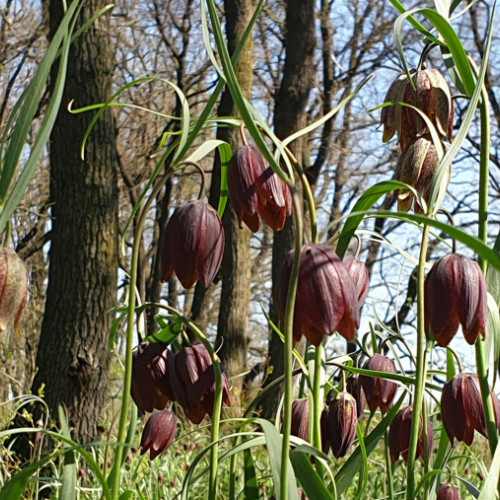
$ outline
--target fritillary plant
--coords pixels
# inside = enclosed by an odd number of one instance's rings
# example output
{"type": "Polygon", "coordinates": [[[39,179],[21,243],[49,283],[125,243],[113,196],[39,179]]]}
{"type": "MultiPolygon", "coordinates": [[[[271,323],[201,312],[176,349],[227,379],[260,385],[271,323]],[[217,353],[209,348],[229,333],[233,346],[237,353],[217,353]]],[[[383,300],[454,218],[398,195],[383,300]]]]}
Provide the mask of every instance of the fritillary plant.
{"type": "MultiPolygon", "coordinates": [[[[233,65],[265,2],[260,0],[242,41],[232,56],[228,52],[215,0],[202,1],[202,20],[207,52],[221,78],[200,116],[192,118],[186,105],[179,119],[182,128],[162,154],[128,222],[136,215],[129,281],[123,387],[117,437],[110,445],[114,453],[111,470],[102,469],[86,448],[71,441],[68,432],[48,433],[82,456],[100,484],[99,495],[109,500],[142,496],[122,481],[136,421],[131,416],[137,410],[147,416],[138,452],[149,455],[151,461],[171,461],[174,446],[190,436],[177,436],[181,414],[197,429],[209,427],[209,444],[202,444],[185,473],[178,499],[196,498],[192,491],[204,484],[203,499],[259,498],[259,484],[272,484],[273,497],[280,500],[366,498],[370,480],[383,482],[384,498],[458,499],[465,490],[481,500],[496,499],[500,474],[500,404],[492,385],[495,379],[486,347],[498,349],[500,333],[498,307],[491,289],[500,270],[500,236],[492,249],[488,231],[489,107],[484,81],[493,32],[493,7],[482,61],[472,62],[450,20],[460,2],[436,1],[436,8],[405,9],[398,0],[390,0],[400,14],[394,24],[394,39],[403,70],[388,87],[385,101],[371,112],[381,114],[382,142],[394,141],[397,154],[393,178],[370,186],[355,202],[335,242],[321,238],[311,188],[284,141],[278,140],[244,98],[233,65]],[[277,382],[284,391],[275,423],[258,417],[256,400],[247,402],[240,418],[223,419],[223,407],[231,407],[230,382],[208,336],[188,317],[165,303],[153,305],[162,311],[160,335],[135,341],[139,315],[151,304],[137,304],[135,293],[141,235],[154,198],[172,173],[195,166],[202,178],[199,197],[177,208],[169,220],[162,245],[162,280],[176,276],[186,290],[199,281],[205,288],[211,285],[219,270],[224,250],[224,229],[221,220],[228,192],[239,222],[255,232],[264,224],[280,232],[289,216],[293,220],[295,241],[280,270],[275,297],[280,323],[268,325],[283,339],[284,375],[277,382]],[[408,336],[385,328],[360,337],[364,302],[370,286],[368,272],[358,255],[347,254],[348,247],[360,238],[358,228],[365,218],[391,218],[419,228],[420,242],[417,270],[416,330],[408,336]],[[449,182],[454,179],[453,164],[476,117],[481,143],[478,177],[478,234],[473,234],[440,217],[449,182]],[[201,147],[193,147],[202,129],[207,130],[217,122],[208,119],[225,84],[239,111],[230,124],[241,127],[243,144],[233,150],[221,140],[208,140],[201,147]],[[480,434],[487,439],[489,450],[481,479],[458,476],[452,466],[463,451],[458,442],[471,446],[480,434]],[[198,162],[217,149],[222,161],[222,194],[216,210],[204,198],[204,173],[198,162]],[[465,373],[448,343],[458,334],[476,349],[476,373],[465,373]],[[418,67],[409,68],[402,34],[405,29],[417,30],[425,45],[418,67]],[[355,352],[327,359],[324,345],[333,334],[357,343],[355,352]],[[441,232],[442,258],[427,260],[432,229],[441,232]],[[447,349],[447,370],[431,370],[430,355],[436,349],[447,349]],[[468,103],[459,123],[454,112],[455,91],[468,103]],[[375,208],[385,195],[393,195],[398,206],[393,210],[375,208]],[[182,346],[178,338],[187,328],[197,341],[182,346]],[[397,359],[396,346],[411,358],[410,370],[397,359]],[[464,254],[449,250],[445,238],[462,243],[464,254]],[[170,172],[159,175],[166,158],[173,158],[170,172]],[[305,357],[296,348],[300,340],[307,344],[305,357]],[[382,457],[384,465],[372,473],[373,464],[382,457]],[[255,466],[254,456],[264,457],[264,466],[255,466]],[[298,373],[302,381],[299,393],[293,379],[298,373]],[[222,490],[222,480],[229,472],[228,487],[222,490]],[[244,459],[244,475],[237,470],[239,461],[244,459]],[[304,211],[310,223],[304,225],[304,211]]],[[[22,307],[23,292],[2,291],[0,306],[12,303],[12,322],[22,307]]],[[[0,500],[22,497],[9,495],[34,471],[13,476],[0,493],[0,500]]],[[[305,136],[338,112],[344,102],[294,136],[305,136]]],[[[0,278],[12,281],[4,269],[15,256],[4,250],[0,278]]],[[[121,95],[122,88],[97,112],[94,122],[121,95]]],[[[187,100],[176,86],[158,78],[175,91],[183,104],[187,100]]],[[[23,274],[21,264],[16,262],[15,273],[23,274]]]]}

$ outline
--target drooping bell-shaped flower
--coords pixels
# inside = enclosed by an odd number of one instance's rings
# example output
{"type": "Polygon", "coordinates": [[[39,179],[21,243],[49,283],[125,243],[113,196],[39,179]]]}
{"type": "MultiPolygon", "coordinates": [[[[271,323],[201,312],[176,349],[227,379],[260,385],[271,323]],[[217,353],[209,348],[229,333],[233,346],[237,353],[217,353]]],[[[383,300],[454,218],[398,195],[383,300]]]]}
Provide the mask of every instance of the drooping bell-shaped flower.
{"type": "Polygon", "coordinates": [[[292,404],[291,431],[291,435],[298,437],[308,442],[309,436],[309,409],[308,398],[306,397],[293,401],[292,404]]]}
{"type": "Polygon", "coordinates": [[[445,482],[446,483],[441,483],[438,489],[437,494],[436,500],[462,500],[459,488],[453,484],[445,482]]]}
{"type": "MultiPolygon", "coordinates": [[[[307,397],[292,401],[291,431],[291,435],[307,441],[309,440],[309,402],[307,397]]],[[[322,451],[327,454],[329,445],[327,438],[326,408],[324,408],[321,417],[321,431],[322,451]]]]}
{"type": "MultiPolygon", "coordinates": [[[[471,445],[474,437],[474,429],[484,436],[487,436],[487,432],[484,415],[484,411],[478,379],[476,374],[468,373],[459,373],[449,380],[443,387],[441,399],[441,412],[443,424],[452,444],[454,439],[465,442],[467,445],[471,445]]],[[[494,392],[491,392],[496,422],[498,428],[500,421],[500,402],[494,392]]]]}
{"type": "Polygon", "coordinates": [[[141,455],[150,450],[150,460],[152,460],[165,451],[175,439],[177,418],[174,413],[169,410],[162,410],[153,413],[147,421],[143,430],[140,443],[141,455]]]}
{"type": "MultiPolygon", "coordinates": [[[[420,137],[407,145],[401,154],[396,167],[395,179],[406,183],[416,189],[422,196],[426,202],[429,200],[430,192],[437,170],[439,163],[439,157],[435,146],[432,141],[425,137],[420,137]]],[[[398,190],[398,210],[408,211],[413,203],[415,212],[422,212],[421,205],[410,190],[403,190],[398,190]]],[[[444,177],[443,183],[447,183],[449,179],[449,175],[444,177]]]]}
{"type": "Polygon", "coordinates": [[[435,128],[441,139],[447,138],[451,140],[454,110],[452,97],[450,88],[441,72],[434,68],[426,68],[411,71],[413,87],[406,74],[399,75],[390,86],[384,101],[396,103],[382,108],[381,117],[381,122],[383,126],[383,142],[388,142],[397,131],[399,143],[402,149],[406,148],[409,144],[419,137],[430,133],[429,127],[421,115],[412,106],[417,108],[426,115],[435,128]],[[401,102],[411,106],[400,105],[401,102]]]}
{"type": "Polygon", "coordinates": [[[455,253],[444,256],[435,263],[425,278],[425,329],[427,337],[434,337],[438,346],[447,346],[457,331],[460,323],[466,342],[473,345],[480,332],[484,339],[487,313],[487,290],[484,276],[478,263],[463,255],[455,253]]]}
{"type": "Polygon", "coordinates": [[[279,178],[268,164],[259,149],[252,145],[245,145],[237,148],[228,166],[228,189],[232,204],[240,224],[244,222],[253,233],[259,229],[259,216],[275,231],[282,230],[286,219],[291,213],[291,196],[288,186],[279,178]]]}
{"type": "Polygon", "coordinates": [[[346,388],[347,392],[353,396],[356,401],[357,407],[357,414],[358,420],[363,413],[366,403],[366,399],[363,388],[361,384],[358,376],[354,375],[349,375],[346,380],[346,388]]]}
{"type": "MultiPolygon", "coordinates": [[[[187,418],[196,424],[200,423],[207,413],[210,417],[213,412],[215,384],[215,375],[212,360],[206,348],[200,343],[185,347],[174,356],[173,369],[169,371],[170,383],[177,402],[182,406],[187,418]]],[[[223,371],[222,375],[223,395],[223,402],[227,405],[231,404],[227,378],[223,371]]]]}
{"type": "MultiPolygon", "coordinates": [[[[303,333],[313,345],[318,346],[325,335],[329,335],[336,331],[348,340],[352,340],[359,325],[359,305],[353,281],[349,273],[338,256],[327,244],[305,244],[301,249],[298,282],[294,312],[293,327],[293,337],[295,342],[299,341],[303,333]]],[[[280,318],[283,323],[286,306],[286,301],[294,253],[293,251],[288,254],[281,268],[276,289],[276,303],[280,318]]]]}
{"type": "Polygon", "coordinates": [[[365,264],[355,257],[351,255],[346,255],[342,261],[349,273],[353,281],[360,309],[364,302],[369,289],[369,273],[365,264]]]}
{"type": "MultiPolygon", "coordinates": [[[[396,391],[397,384],[391,380],[380,377],[374,377],[366,375],[360,375],[359,380],[364,392],[368,406],[371,412],[374,413],[378,407],[384,415],[392,402],[396,391]]],[[[393,360],[381,354],[376,353],[368,359],[363,368],[369,370],[392,373],[397,373],[396,367],[393,360]]]]}
{"type": "MultiPolygon", "coordinates": [[[[401,454],[405,461],[408,461],[412,419],[412,406],[406,406],[397,413],[390,426],[388,438],[391,458],[393,462],[397,460],[401,454]]],[[[426,429],[427,453],[425,454],[423,427],[420,422],[416,454],[415,458],[422,457],[429,457],[432,451],[433,439],[432,425],[430,420],[426,418],[426,429]]]]}
{"type": "Polygon", "coordinates": [[[381,111],[381,123],[383,126],[383,135],[382,140],[384,143],[389,141],[397,131],[398,135],[401,127],[401,105],[397,103],[404,101],[403,100],[408,81],[407,75],[403,73],[396,78],[390,86],[384,99],[384,102],[393,102],[394,104],[383,107],[381,111]]]}
{"type": "Polygon", "coordinates": [[[342,391],[331,402],[328,409],[328,438],[333,455],[337,458],[345,456],[350,449],[356,435],[357,415],[357,405],[356,401],[352,395],[346,391],[342,391]]]}
{"type": "Polygon", "coordinates": [[[205,202],[200,200],[196,200],[177,208],[167,224],[162,243],[161,266],[161,281],[167,281],[175,273],[180,281],[184,288],[189,288],[199,279],[206,289],[212,282],[220,266],[224,250],[224,231],[222,223],[215,209],[205,202]]]}
{"type": "Polygon", "coordinates": [[[14,322],[14,329],[18,332],[18,324],[23,310],[26,304],[28,292],[28,274],[26,266],[24,262],[13,249],[2,247],[0,249],[0,332],[5,331],[10,323],[14,322]]]}
{"type": "Polygon", "coordinates": [[[168,347],[160,343],[143,342],[132,352],[132,365],[131,395],[138,408],[143,412],[151,412],[155,409],[161,410],[165,408],[169,400],[174,400],[174,395],[170,383],[168,372],[173,360],[174,355],[168,347]]]}

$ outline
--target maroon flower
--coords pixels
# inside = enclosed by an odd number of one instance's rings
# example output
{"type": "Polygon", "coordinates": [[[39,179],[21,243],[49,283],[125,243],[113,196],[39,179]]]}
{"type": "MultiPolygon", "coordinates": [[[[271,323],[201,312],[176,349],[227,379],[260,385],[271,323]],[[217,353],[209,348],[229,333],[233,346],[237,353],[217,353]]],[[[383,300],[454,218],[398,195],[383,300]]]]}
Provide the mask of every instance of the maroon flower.
{"type": "Polygon", "coordinates": [[[19,333],[18,324],[27,300],[28,290],[28,274],[26,266],[23,260],[18,256],[14,250],[2,246],[0,249],[0,332],[5,331],[11,322],[14,321],[14,330],[19,333]]]}
{"type": "MultiPolygon", "coordinates": [[[[398,411],[390,426],[388,439],[391,458],[393,462],[397,460],[401,454],[404,460],[408,461],[408,455],[410,440],[412,417],[412,407],[408,406],[398,411]]],[[[432,425],[429,419],[426,420],[427,457],[429,457],[432,449],[433,439],[432,425]]],[[[416,457],[424,457],[424,438],[420,421],[419,432],[419,436],[417,444],[416,457]]]]}
{"type": "Polygon", "coordinates": [[[133,351],[132,368],[131,395],[138,408],[143,412],[151,412],[155,409],[163,410],[170,399],[173,400],[174,396],[170,384],[168,374],[168,368],[173,360],[174,355],[168,347],[160,343],[155,343],[143,342],[133,351]]]}
{"type": "Polygon", "coordinates": [[[169,221],[166,228],[162,243],[161,266],[161,281],[167,281],[171,277],[174,271],[185,289],[190,288],[198,278],[206,289],[211,284],[220,266],[224,250],[224,231],[222,223],[216,211],[206,202],[199,200],[186,204],[176,209],[169,221]]]}
{"type": "Polygon", "coordinates": [[[246,145],[237,148],[230,162],[228,169],[228,188],[232,203],[240,224],[244,222],[255,233],[259,227],[259,216],[275,231],[282,230],[287,216],[291,214],[291,195],[288,187],[267,164],[262,154],[256,146],[246,145]]]}
{"type": "MultiPolygon", "coordinates": [[[[482,399],[477,375],[469,373],[461,373],[456,375],[446,383],[443,387],[441,399],[441,412],[443,424],[452,444],[453,444],[455,437],[458,441],[462,441],[471,446],[474,436],[474,429],[486,437],[487,435],[482,399]]],[[[500,432],[500,402],[495,394],[492,391],[491,394],[497,426],[500,432]]]]}
{"type": "Polygon", "coordinates": [[[350,449],[356,435],[357,417],[357,406],[356,401],[352,395],[342,390],[337,396],[329,405],[328,414],[328,438],[333,455],[337,458],[345,456],[350,449]]]}
{"type": "MultiPolygon", "coordinates": [[[[318,346],[325,335],[331,335],[335,330],[348,340],[352,340],[359,325],[359,306],[353,281],[340,259],[328,245],[322,244],[306,244],[301,249],[299,277],[294,311],[293,330],[294,343],[300,339],[303,333],[313,345],[318,346]]],[[[278,280],[276,298],[277,307],[282,323],[284,318],[291,270],[293,261],[294,250],[287,256],[281,268],[278,280]]]]}
{"type": "Polygon", "coordinates": [[[473,345],[480,332],[484,339],[487,311],[487,294],[486,283],[480,267],[476,262],[465,256],[456,253],[444,256],[435,263],[425,279],[425,329],[428,339],[432,335],[440,346],[447,346],[455,334],[460,323],[466,340],[469,344],[473,345]]]}
{"type": "Polygon", "coordinates": [[[458,487],[450,483],[441,483],[437,492],[437,496],[436,500],[462,500],[460,493],[460,491],[458,487]]]}
{"type": "Polygon", "coordinates": [[[309,436],[309,409],[308,398],[306,397],[296,400],[294,400],[292,404],[291,431],[291,435],[298,437],[308,442],[309,436]]]}
{"type": "Polygon", "coordinates": [[[150,450],[150,460],[153,460],[157,456],[166,450],[175,438],[177,418],[174,413],[168,410],[161,410],[153,413],[146,423],[142,433],[140,445],[141,451],[141,455],[150,450]]]}
{"type": "Polygon", "coordinates": [[[344,266],[348,271],[353,281],[360,308],[364,303],[367,294],[369,290],[369,274],[366,265],[358,259],[351,255],[346,255],[342,261],[344,266]]]}
{"type": "MultiPolygon", "coordinates": [[[[196,424],[200,423],[207,413],[210,417],[213,413],[215,382],[215,377],[211,356],[201,343],[186,347],[176,354],[173,363],[173,369],[169,371],[170,382],[176,399],[182,407],[188,419],[196,424]]],[[[231,404],[226,374],[222,373],[223,389],[223,400],[227,405],[231,404]]]]}
{"type": "Polygon", "coordinates": [[[361,384],[358,376],[350,375],[346,380],[346,388],[347,392],[351,394],[356,401],[357,413],[358,420],[363,413],[365,407],[366,401],[365,393],[361,384]]]}
{"type": "MultiPolygon", "coordinates": [[[[373,414],[378,406],[383,414],[386,412],[393,400],[397,388],[397,384],[390,380],[379,377],[375,377],[364,375],[360,375],[359,380],[364,392],[369,409],[373,414]]],[[[368,359],[364,366],[365,369],[369,370],[393,373],[397,373],[394,361],[383,355],[376,353],[368,359]]]]}

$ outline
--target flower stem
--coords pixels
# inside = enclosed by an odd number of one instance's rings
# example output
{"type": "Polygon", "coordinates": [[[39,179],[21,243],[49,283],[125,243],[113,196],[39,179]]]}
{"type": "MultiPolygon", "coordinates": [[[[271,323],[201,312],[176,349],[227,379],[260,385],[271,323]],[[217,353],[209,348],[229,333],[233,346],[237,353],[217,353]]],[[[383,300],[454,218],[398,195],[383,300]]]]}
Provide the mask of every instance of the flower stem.
{"type": "Polygon", "coordinates": [[[193,323],[189,321],[189,327],[203,344],[209,353],[211,358],[214,371],[215,383],[215,388],[214,403],[211,424],[211,441],[212,445],[210,451],[209,487],[209,500],[216,500],[217,496],[218,451],[218,447],[220,420],[222,405],[223,394],[222,373],[220,362],[211,344],[203,332],[193,323]]]}
{"type": "MultiPolygon", "coordinates": [[[[321,344],[315,348],[314,370],[313,393],[312,397],[313,401],[313,409],[312,413],[313,421],[313,438],[312,443],[318,450],[322,450],[321,421],[321,416],[323,408],[323,372],[322,358],[323,348],[321,344]]],[[[318,459],[316,468],[320,477],[322,477],[324,471],[321,463],[318,459]]]]}
{"type": "Polygon", "coordinates": [[[123,453],[128,421],[128,409],[130,398],[132,371],[132,354],[133,336],[135,321],[136,290],[138,258],[141,242],[141,238],[142,228],[148,211],[154,199],[172,172],[168,172],[159,181],[154,188],[150,196],[146,202],[140,215],[135,229],[131,259],[130,281],[128,287],[128,296],[129,300],[127,312],[127,324],[125,342],[124,376],[117,442],[113,472],[113,479],[111,488],[112,492],[112,499],[117,500],[119,496],[120,485],[121,467],[123,459],[123,453]]]}
{"type": "MultiPolygon", "coordinates": [[[[413,500],[415,497],[415,460],[419,435],[425,386],[427,363],[425,346],[426,340],[424,326],[424,283],[429,231],[430,229],[428,225],[423,226],[421,245],[418,268],[417,293],[417,335],[416,376],[410,437],[407,468],[407,481],[406,500],[413,500]]],[[[421,425],[426,426],[425,422],[421,425]]]]}
{"type": "MultiPolygon", "coordinates": [[[[482,98],[479,107],[480,111],[481,133],[479,166],[478,225],[478,237],[485,243],[487,243],[488,231],[488,194],[489,172],[490,128],[490,123],[488,97],[487,93],[483,84],[482,93],[482,98]]],[[[476,363],[476,369],[480,384],[482,398],[489,444],[490,450],[493,457],[498,440],[494,411],[488,381],[488,372],[487,363],[484,345],[484,340],[479,336],[475,343],[476,363]]],[[[484,274],[486,270],[486,263],[483,259],[479,258],[479,263],[484,274]]]]}
{"type": "Polygon", "coordinates": [[[290,182],[289,186],[292,193],[293,213],[295,225],[295,251],[292,266],[286,304],[284,323],[284,335],[285,339],[284,346],[284,412],[282,432],[282,446],[280,480],[280,495],[279,500],[288,500],[288,474],[289,454],[291,423],[291,415],[293,384],[293,321],[295,302],[299,271],[302,242],[303,224],[300,198],[294,186],[290,182]]]}

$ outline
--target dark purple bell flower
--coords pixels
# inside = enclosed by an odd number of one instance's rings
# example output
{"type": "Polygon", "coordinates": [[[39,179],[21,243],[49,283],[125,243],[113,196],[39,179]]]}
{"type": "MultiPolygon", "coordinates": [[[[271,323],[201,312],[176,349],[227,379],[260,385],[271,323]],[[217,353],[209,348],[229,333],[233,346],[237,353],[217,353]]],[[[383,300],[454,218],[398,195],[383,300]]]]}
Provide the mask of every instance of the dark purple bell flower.
{"type": "MultiPolygon", "coordinates": [[[[182,407],[188,419],[196,424],[200,423],[207,413],[210,417],[213,412],[215,381],[214,369],[210,355],[201,343],[185,347],[176,354],[173,364],[173,370],[169,371],[170,382],[176,399],[182,407]]],[[[227,405],[231,404],[227,378],[224,372],[222,376],[223,388],[223,402],[227,405]]]]}
{"type": "Polygon", "coordinates": [[[487,290],[484,276],[477,262],[463,255],[455,253],[444,256],[435,263],[425,278],[425,329],[427,337],[434,337],[437,344],[443,347],[447,346],[456,333],[460,323],[466,341],[473,345],[480,332],[484,339],[487,313],[487,290]]]}
{"type": "Polygon", "coordinates": [[[151,415],[146,423],[142,433],[140,445],[141,451],[141,455],[150,450],[150,460],[152,460],[165,451],[175,439],[177,418],[174,413],[169,410],[156,411],[151,415]]]}
{"type": "MultiPolygon", "coordinates": [[[[338,256],[327,244],[305,244],[301,249],[299,277],[294,311],[293,330],[294,342],[298,342],[303,334],[313,345],[318,346],[325,335],[330,335],[336,331],[348,340],[352,340],[359,325],[359,305],[353,281],[349,273],[338,256]]],[[[280,318],[283,324],[286,306],[286,301],[294,253],[292,250],[287,256],[281,268],[276,289],[276,303],[280,318]]]]}
{"type": "Polygon", "coordinates": [[[196,200],[177,208],[167,224],[162,243],[161,264],[161,281],[167,281],[175,273],[185,289],[189,288],[199,279],[206,289],[212,282],[220,266],[224,251],[224,230],[221,220],[213,207],[204,201],[196,200]]]}

